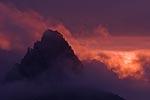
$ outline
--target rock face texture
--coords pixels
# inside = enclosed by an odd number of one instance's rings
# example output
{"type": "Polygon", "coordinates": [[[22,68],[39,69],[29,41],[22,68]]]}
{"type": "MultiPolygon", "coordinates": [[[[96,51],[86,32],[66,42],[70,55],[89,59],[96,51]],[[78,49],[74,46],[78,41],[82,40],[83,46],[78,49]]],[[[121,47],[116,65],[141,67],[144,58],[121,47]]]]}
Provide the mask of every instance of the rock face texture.
{"type": "Polygon", "coordinates": [[[70,70],[75,73],[80,71],[82,67],[82,63],[74,53],[72,49],[67,42],[59,32],[50,30],[48,30],[44,32],[42,37],[40,41],[35,42],[33,48],[28,48],[27,52],[23,59],[22,59],[20,63],[16,64],[13,69],[9,72],[6,78],[8,80],[20,80],[25,78],[30,79],[31,79],[38,76],[42,73],[49,69],[50,70],[55,70],[53,69],[60,71],[57,73],[63,73],[64,70],[70,70]]]}

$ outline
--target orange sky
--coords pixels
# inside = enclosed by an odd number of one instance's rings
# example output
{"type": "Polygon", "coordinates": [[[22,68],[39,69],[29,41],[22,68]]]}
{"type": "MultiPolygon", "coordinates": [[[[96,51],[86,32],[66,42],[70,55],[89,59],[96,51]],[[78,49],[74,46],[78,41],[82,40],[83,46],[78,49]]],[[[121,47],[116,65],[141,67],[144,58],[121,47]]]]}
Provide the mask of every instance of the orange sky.
{"type": "Polygon", "coordinates": [[[30,46],[37,40],[39,40],[42,35],[42,32],[49,28],[61,32],[66,40],[67,40],[72,47],[74,51],[80,59],[81,60],[97,60],[103,62],[107,67],[107,68],[111,70],[118,75],[119,78],[125,78],[129,77],[133,78],[140,79],[146,76],[145,65],[149,62],[150,56],[150,49],[149,45],[150,41],[150,37],[142,36],[129,36],[125,35],[121,36],[114,36],[110,33],[108,28],[102,25],[98,25],[91,31],[86,30],[82,30],[81,33],[73,33],[68,29],[65,26],[62,22],[58,21],[57,20],[55,24],[55,20],[50,18],[46,18],[42,16],[38,13],[34,11],[25,11],[23,12],[11,5],[7,5],[2,3],[0,3],[0,14],[1,12],[0,21],[1,25],[0,26],[1,27],[0,34],[0,47],[1,49],[12,50],[26,50],[26,48],[30,46]],[[9,19],[9,25],[7,25],[8,21],[9,19]]]}
{"type": "MultiPolygon", "coordinates": [[[[68,41],[73,48],[75,52],[81,60],[96,60],[104,63],[107,67],[107,68],[111,70],[118,75],[118,77],[122,79],[125,78],[133,78],[138,79],[147,80],[147,74],[145,70],[147,64],[150,64],[150,47],[149,49],[150,38],[148,37],[134,36],[128,37],[130,36],[118,36],[120,37],[114,36],[109,35],[111,34],[106,33],[108,35],[102,35],[105,34],[100,32],[104,32],[100,30],[106,30],[106,28],[100,28],[99,33],[95,34],[95,35],[90,37],[90,36],[82,38],[78,37],[79,38],[74,38],[68,30],[62,25],[58,25],[58,27],[55,27],[57,30],[61,32],[68,41]]],[[[104,31],[106,32],[108,32],[109,31],[104,31]]]]}

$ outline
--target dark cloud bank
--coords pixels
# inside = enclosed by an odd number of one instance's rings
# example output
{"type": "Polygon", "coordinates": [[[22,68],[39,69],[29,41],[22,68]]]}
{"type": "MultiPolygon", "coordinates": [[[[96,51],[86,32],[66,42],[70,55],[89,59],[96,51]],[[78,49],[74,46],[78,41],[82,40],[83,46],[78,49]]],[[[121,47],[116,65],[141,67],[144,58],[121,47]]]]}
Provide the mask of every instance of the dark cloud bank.
{"type": "Polygon", "coordinates": [[[61,21],[72,31],[76,31],[75,33],[84,28],[89,30],[99,24],[106,24],[108,25],[110,30],[113,35],[149,35],[150,30],[149,29],[150,25],[148,24],[150,23],[149,16],[150,16],[148,12],[149,12],[150,7],[149,6],[150,1],[146,0],[127,0],[123,1],[115,0],[116,1],[108,0],[81,0],[83,1],[77,0],[76,1],[70,0],[26,0],[22,1],[18,0],[1,0],[2,2],[11,3],[15,4],[18,8],[24,11],[24,10],[28,10],[30,9],[34,10],[47,17],[53,17],[61,21]]]}

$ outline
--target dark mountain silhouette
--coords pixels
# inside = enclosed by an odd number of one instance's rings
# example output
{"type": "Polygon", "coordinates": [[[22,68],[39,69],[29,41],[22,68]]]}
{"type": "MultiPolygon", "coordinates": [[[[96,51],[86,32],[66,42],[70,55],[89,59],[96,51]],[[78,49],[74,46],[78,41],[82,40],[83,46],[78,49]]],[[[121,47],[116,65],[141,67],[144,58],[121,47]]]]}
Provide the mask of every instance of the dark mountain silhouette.
{"type": "MultiPolygon", "coordinates": [[[[60,77],[61,78],[67,72],[75,73],[75,75],[76,75],[81,72],[82,73],[83,66],[81,62],[78,58],[74,53],[74,52],[67,42],[59,32],[50,30],[46,30],[48,31],[45,31],[40,41],[38,41],[34,44],[33,48],[28,48],[27,52],[23,59],[22,59],[20,63],[14,65],[13,69],[9,71],[6,77],[6,82],[7,82],[26,79],[33,80],[39,78],[42,74],[47,72],[47,70],[51,70],[48,72],[53,74],[49,74],[53,76],[50,77],[56,78],[60,77]],[[55,76],[56,74],[58,77],[55,76]]],[[[76,88],[79,87],[83,87],[75,84],[73,80],[73,85],[71,89],[70,89],[68,85],[65,89],[63,85],[59,85],[63,87],[59,87],[62,89],[53,89],[52,92],[44,93],[44,95],[42,95],[34,97],[30,97],[25,99],[23,99],[22,95],[21,97],[17,96],[14,96],[13,100],[126,100],[121,97],[112,93],[104,92],[93,89],[83,88],[76,88]]]]}
{"type": "Polygon", "coordinates": [[[22,58],[21,63],[15,65],[13,68],[8,74],[6,78],[6,80],[10,81],[15,80],[20,80],[25,78],[27,79],[31,79],[38,76],[42,73],[48,69],[53,70],[57,70],[61,71],[57,74],[63,73],[63,70],[67,69],[67,70],[69,69],[76,73],[80,71],[82,67],[82,63],[74,53],[72,49],[59,32],[50,30],[46,30],[48,31],[45,31],[41,39],[41,41],[37,41],[36,44],[35,42],[33,48],[28,48],[27,52],[23,59],[22,58]]]}

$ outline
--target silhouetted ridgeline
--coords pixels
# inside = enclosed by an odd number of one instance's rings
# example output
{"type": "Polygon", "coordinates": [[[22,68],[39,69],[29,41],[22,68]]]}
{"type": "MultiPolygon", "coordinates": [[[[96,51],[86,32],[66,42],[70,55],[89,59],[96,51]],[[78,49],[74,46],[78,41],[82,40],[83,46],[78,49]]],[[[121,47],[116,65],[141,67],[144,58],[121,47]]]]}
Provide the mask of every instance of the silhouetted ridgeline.
{"type": "MultiPolygon", "coordinates": [[[[63,80],[63,78],[67,75],[72,75],[70,74],[65,74],[67,73],[71,73],[75,75],[77,75],[83,71],[81,70],[84,70],[82,63],[74,53],[74,52],[67,42],[59,32],[50,30],[46,30],[48,31],[45,31],[40,41],[38,41],[34,44],[33,48],[28,48],[26,55],[23,58],[20,63],[17,64],[7,73],[5,81],[11,83],[12,81],[31,80],[38,79],[42,74],[47,72],[50,73],[45,75],[51,75],[47,77],[53,78],[57,78],[63,80]]],[[[77,85],[73,85],[71,85],[71,89],[67,86],[65,89],[64,86],[60,89],[52,89],[52,92],[45,93],[45,91],[43,96],[37,96],[33,98],[32,96],[27,99],[22,99],[21,97],[21,100],[126,100],[116,95],[106,92],[98,91],[94,89],[80,88],[83,86],[79,86],[77,89],[77,85]]],[[[15,98],[20,98],[18,94],[18,96],[13,99],[18,100],[15,98]]],[[[73,82],[73,84],[77,84],[75,83],[77,80],[73,82]]],[[[72,84],[71,82],[69,83],[66,84],[72,84]]]]}
{"type": "Polygon", "coordinates": [[[13,69],[8,73],[7,78],[8,81],[15,80],[20,80],[25,78],[30,79],[38,76],[42,73],[48,69],[51,70],[56,69],[62,72],[63,70],[68,69],[72,70],[74,72],[78,72],[80,71],[82,67],[82,63],[74,53],[72,49],[69,45],[64,39],[62,35],[56,31],[48,30],[46,31],[45,31],[42,38],[41,37],[41,41],[38,41],[35,43],[33,48],[28,48],[27,52],[23,59],[22,58],[21,63],[15,65],[13,69]]]}

